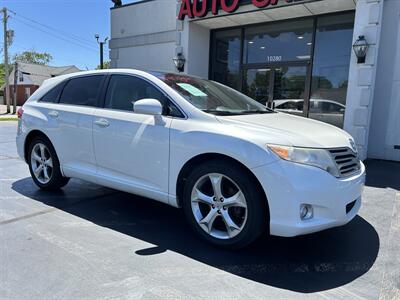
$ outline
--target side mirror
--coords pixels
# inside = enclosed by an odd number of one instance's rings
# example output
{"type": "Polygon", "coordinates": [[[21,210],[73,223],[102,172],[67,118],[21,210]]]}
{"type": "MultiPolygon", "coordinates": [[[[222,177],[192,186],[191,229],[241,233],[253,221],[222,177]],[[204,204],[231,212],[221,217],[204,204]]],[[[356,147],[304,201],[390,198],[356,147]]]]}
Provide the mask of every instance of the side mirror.
{"type": "Polygon", "coordinates": [[[137,101],[133,103],[134,113],[149,115],[161,115],[163,110],[160,101],[159,101],[155,99],[142,99],[137,101]]]}

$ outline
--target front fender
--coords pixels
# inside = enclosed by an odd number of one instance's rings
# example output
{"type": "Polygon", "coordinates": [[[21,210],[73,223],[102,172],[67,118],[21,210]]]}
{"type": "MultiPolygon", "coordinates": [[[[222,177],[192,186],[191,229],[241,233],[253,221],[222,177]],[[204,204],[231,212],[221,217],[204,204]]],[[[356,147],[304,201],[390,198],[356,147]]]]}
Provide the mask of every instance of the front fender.
{"type": "Polygon", "coordinates": [[[278,160],[277,156],[273,154],[264,146],[250,141],[239,135],[235,135],[235,133],[226,126],[216,123],[205,124],[202,122],[175,119],[171,127],[170,138],[170,153],[169,192],[171,199],[171,204],[176,206],[176,186],[179,174],[186,163],[194,157],[204,154],[222,154],[238,161],[249,169],[272,163],[278,160]]]}

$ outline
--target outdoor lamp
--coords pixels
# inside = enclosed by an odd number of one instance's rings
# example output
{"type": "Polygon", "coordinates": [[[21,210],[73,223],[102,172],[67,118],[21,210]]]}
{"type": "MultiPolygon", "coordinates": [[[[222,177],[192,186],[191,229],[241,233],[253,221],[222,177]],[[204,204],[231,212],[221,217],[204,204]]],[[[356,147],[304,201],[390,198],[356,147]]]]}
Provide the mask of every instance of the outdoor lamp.
{"type": "Polygon", "coordinates": [[[353,49],[357,58],[357,62],[360,64],[361,63],[365,63],[366,58],[366,54],[369,47],[369,45],[366,40],[364,36],[362,35],[363,36],[359,36],[353,46],[353,49]]]}
{"type": "Polygon", "coordinates": [[[184,70],[185,61],[186,61],[182,53],[178,53],[173,59],[173,61],[175,65],[178,72],[183,72],[184,70]]]}

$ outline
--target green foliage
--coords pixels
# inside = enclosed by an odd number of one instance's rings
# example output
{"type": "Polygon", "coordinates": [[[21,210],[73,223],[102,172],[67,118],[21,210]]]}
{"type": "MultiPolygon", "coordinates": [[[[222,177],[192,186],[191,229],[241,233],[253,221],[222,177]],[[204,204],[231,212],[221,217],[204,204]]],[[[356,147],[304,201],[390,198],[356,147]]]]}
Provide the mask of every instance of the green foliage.
{"type": "MultiPolygon", "coordinates": [[[[104,61],[103,65],[104,69],[109,69],[110,67],[110,61],[104,61]]],[[[96,70],[99,70],[100,68],[100,63],[96,68],[96,70]]]]}
{"type": "Polygon", "coordinates": [[[13,61],[23,62],[27,63],[44,65],[48,65],[49,62],[53,59],[52,55],[46,52],[41,53],[34,50],[31,50],[27,51],[23,51],[25,52],[15,54],[13,58],[13,61]]]}
{"type": "Polygon", "coordinates": [[[5,75],[4,64],[2,64],[4,63],[0,64],[0,86],[4,85],[5,81],[5,75]]]}

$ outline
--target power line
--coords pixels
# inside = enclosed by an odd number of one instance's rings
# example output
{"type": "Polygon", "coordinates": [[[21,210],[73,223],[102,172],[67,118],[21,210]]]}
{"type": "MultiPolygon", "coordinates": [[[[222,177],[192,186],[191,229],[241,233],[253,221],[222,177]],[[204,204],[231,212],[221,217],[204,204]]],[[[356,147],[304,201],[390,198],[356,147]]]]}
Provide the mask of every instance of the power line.
{"type": "Polygon", "coordinates": [[[60,36],[48,31],[42,29],[38,27],[31,24],[26,23],[26,22],[19,19],[14,16],[13,19],[29,27],[37,30],[47,34],[53,37],[64,41],[70,43],[87,50],[90,51],[96,52],[97,54],[97,49],[79,43],[60,36]]]}
{"type": "Polygon", "coordinates": [[[69,32],[64,31],[42,23],[22,15],[12,10],[8,10],[11,12],[15,15],[28,21],[43,27],[49,30],[51,30],[62,34],[63,35],[67,35],[71,36],[68,38],[72,39],[76,40],[76,41],[81,43],[85,43],[90,46],[93,46],[94,42],[90,40],[84,38],[69,32]]]}
{"type": "Polygon", "coordinates": [[[37,30],[47,34],[54,37],[65,41],[76,45],[93,51],[97,51],[94,47],[86,45],[76,41],[70,39],[64,36],[62,36],[41,28],[36,25],[30,24],[25,21],[26,20],[21,19],[17,16],[13,16],[12,18],[18,22],[19,22],[31,28],[33,28],[37,30]]]}

